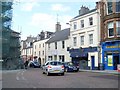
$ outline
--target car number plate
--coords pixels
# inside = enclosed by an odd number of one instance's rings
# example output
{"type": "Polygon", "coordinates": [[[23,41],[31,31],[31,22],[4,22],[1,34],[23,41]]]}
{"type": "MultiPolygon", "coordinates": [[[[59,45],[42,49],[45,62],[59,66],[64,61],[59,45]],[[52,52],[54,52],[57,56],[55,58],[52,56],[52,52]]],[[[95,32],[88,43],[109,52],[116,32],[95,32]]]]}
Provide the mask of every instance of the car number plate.
{"type": "Polygon", "coordinates": [[[54,70],[54,72],[59,72],[59,70],[54,70]]]}

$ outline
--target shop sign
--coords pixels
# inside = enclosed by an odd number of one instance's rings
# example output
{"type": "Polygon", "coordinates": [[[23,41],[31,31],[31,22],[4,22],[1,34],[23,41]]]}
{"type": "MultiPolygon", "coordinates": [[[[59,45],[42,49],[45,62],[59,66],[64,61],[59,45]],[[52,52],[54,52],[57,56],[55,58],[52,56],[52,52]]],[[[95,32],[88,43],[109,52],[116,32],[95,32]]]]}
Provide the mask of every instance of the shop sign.
{"type": "Polygon", "coordinates": [[[113,62],[112,55],[108,55],[108,66],[113,66],[113,62]]]}
{"type": "Polygon", "coordinates": [[[106,48],[120,48],[120,44],[119,46],[106,46],[106,48]]]}

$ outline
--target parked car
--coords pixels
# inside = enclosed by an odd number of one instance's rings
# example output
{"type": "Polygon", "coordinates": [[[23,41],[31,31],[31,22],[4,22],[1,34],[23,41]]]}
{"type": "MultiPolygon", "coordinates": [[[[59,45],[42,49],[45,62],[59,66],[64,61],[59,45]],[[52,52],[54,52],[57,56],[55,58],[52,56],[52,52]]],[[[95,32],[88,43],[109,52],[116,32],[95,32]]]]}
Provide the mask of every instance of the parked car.
{"type": "Polygon", "coordinates": [[[39,68],[40,68],[40,66],[39,62],[35,61],[30,61],[28,65],[28,67],[39,68]]]}
{"type": "Polygon", "coordinates": [[[78,72],[79,70],[79,65],[75,64],[74,64],[71,62],[63,62],[63,64],[65,68],[65,72],[75,72],[73,71],[78,72]]]}
{"type": "Polygon", "coordinates": [[[63,66],[62,62],[58,61],[49,61],[45,63],[45,66],[44,64],[42,68],[43,70],[43,74],[45,74],[46,72],[47,76],[48,76],[53,73],[58,74],[64,75],[64,64],[63,66]]]}

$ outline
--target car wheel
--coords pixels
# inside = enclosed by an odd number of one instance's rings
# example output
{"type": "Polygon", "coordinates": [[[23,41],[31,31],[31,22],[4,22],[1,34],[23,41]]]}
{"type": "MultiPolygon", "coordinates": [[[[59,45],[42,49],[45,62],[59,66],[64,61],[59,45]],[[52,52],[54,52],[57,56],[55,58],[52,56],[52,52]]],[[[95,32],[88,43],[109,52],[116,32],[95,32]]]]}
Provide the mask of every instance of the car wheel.
{"type": "Polygon", "coordinates": [[[64,72],[60,74],[62,75],[63,76],[64,76],[64,72]]]}
{"type": "Polygon", "coordinates": [[[77,72],[79,72],[79,69],[77,69],[77,72]]]}
{"type": "Polygon", "coordinates": [[[42,73],[45,74],[45,72],[42,73]]]}

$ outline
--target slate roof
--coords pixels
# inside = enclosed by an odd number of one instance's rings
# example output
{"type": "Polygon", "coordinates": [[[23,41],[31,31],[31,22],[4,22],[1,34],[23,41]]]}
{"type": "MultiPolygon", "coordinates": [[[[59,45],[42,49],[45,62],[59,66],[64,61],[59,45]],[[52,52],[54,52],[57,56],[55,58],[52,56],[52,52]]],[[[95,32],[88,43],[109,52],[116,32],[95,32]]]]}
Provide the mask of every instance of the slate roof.
{"type": "Polygon", "coordinates": [[[55,32],[55,34],[53,34],[53,36],[45,43],[50,43],[58,41],[60,41],[68,39],[68,37],[70,34],[70,28],[68,28],[55,32]]]}
{"type": "Polygon", "coordinates": [[[93,9],[83,14],[77,16],[72,19],[75,19],[86,14],[88,14],[97,10],[98,9],[93,9]]]}

